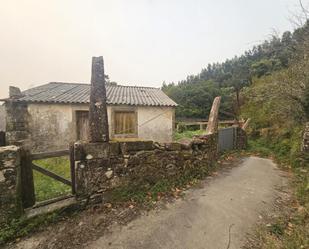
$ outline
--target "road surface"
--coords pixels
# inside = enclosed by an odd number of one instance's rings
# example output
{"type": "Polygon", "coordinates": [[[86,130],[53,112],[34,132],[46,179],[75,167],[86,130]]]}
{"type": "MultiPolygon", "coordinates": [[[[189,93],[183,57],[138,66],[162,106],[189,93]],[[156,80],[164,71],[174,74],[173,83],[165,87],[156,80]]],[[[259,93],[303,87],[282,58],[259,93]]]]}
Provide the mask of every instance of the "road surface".
{"type": "Polygon", "coordinates": [[[109,232],[97,240],[88,244],[87,248],[92,249],[213,249],[240,249],[244,242],[246,234],[261,217],[262,212],[272,209],[273,202],[278,194],[278,188],[286,185],[287,179],[281,175],[280,171],[272,161],[255,157],[250,157],[243,160],[240,165],[213,178],[204,182],[202,188],[189,190],[186,195],[184,200],[179,200],[174,203],[169,204],[166,209],[158,211],[152,211],[146,215],[144,215],[125,226],[116,225],[111,228],[109,232]]]}

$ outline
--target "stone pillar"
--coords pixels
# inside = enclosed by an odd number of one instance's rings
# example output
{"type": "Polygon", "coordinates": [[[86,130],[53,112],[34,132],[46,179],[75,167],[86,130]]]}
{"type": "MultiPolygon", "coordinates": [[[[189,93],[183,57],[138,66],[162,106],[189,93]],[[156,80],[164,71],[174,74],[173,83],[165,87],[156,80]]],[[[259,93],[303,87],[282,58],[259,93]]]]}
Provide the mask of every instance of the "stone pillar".
{"type": "Polygon", "coordinates": [[[8,146],[4,147],[0,147],[0,209],[0,228],[2,223],[6,223],[13,218],[15,218],[21,215],[23,211],[22,205],[20,176],[21,164],[20,149],[15,146],[8,146]]]}
{"type": "Polygon", "coordinates": [[[219,96],[214,99],[212,107],[210,113],[206,130],[206,134],[212,134],[217,132],[218,130],[218,117],[220,104],[221,100],[221,96],[219,96]]]}
{"type": "Polygon", "coordinates": [[[17,100],[11,99],[7,101],[6,101],[5,105],[6,111],[6,144],[9,145],[17,145],[19,146],[24,145],[28,145],[29,140],[28,140],[30,136],[28,130],[28,123],[29,119],[28,112],[28,107],[26,103],[15,101],[17,100]]]}
{"type": "Polygon", "coordinates": [[[302,152],[307,153],[309,153],[309,122],[307,122],[304,130],[303,136],[302,149],[301,147],[302,152]]]}
{"type": "Polygon", "coordinates": [[[104,67],[103,56],[99,57],[92,57],[92,68],[91,85],[90,104],[89,121],[90,141],[94,143],[97,142],[109,142],[109,134],[108,121],[106,99],[105,76],[104,71],[104,67]]]}

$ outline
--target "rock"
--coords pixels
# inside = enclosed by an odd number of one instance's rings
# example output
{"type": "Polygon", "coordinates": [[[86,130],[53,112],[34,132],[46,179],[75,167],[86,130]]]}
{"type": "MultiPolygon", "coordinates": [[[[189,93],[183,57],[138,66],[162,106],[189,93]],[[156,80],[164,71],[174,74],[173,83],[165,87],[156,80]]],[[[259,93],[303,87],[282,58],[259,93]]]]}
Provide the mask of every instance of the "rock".
{"type": "Polygon", "coordinates": [[[113,171],[112,170],[108,170],[105,174],[105,175],[108,179],[112,178],[113,174],[113,171]]]}
{"type": "Polygon", "coordinates": [[[89,160],[93,159],[93,156],[90,154],[89,153],[86,157],[87,160],[89,160]]]}

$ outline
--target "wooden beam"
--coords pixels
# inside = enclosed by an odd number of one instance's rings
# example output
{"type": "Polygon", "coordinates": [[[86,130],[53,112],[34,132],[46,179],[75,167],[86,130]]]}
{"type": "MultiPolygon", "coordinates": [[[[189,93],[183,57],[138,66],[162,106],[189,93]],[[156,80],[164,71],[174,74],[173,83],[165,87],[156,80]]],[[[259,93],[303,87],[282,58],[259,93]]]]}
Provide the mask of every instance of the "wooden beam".
{"type": "Polygon", "coordinates": [[[32,160],[36,160],[50,158],[56,157],[67,156],[69,155],[69,150],[61,150],[57,151],[49,152],[37,153],[31,154],[31,158],[32,160]]]}
{"type": "Polygon", "coordinates": [[[37,171],[40,172],[40,173],[52,178],[63,183],[64,184],[69,185],[67,186],[72,186],[72,182],[58,175],[43,168],[41,168],[41,167],[37,165],[32,163],[32,169],[37,171]]]}
{"type": "Polygon", "coordinates": [[[30,154],[29,150],[28,150],[23,147],[20,150],[21,155],[20,176],[20,181],[18,181],[18,186],[20,183],[20,189],[22,200],[22,202],[23,208],[27,208],[32,207],[35,203],[35,194],[34,181],[32,167],[32,163],[30,154]]]}
{"type": "Polygon", "coordinates": [[[218,117],[220,104],[221,100],[221,96],[219,96],[214,99],[213,104],[211,109],[207,126],[206,130],[206,134],[210,134],[214,133],[218,131],[218,117]]]}
{"type": "Polygon", "coordinates": [[[76,185],[75,168],[75,164],[74,147],[74,143],[70,145],[70,170],[71,174],[72,188],[72,194],[75,194],[76,192],[75,185],[76,185]]]}
{"type": "Polygon", "coordinates": [[[249,125],[249,123],[251,119],[249,117],[246,122],[243,124],[241,128],[244,130],[246,130],[249,125]]]}
{"type": "Polygon", "coordinates": [[[92,66],[91,85],[90,104],[89,121],[90,141],[94,143],[97,142],[109,142],[109,134],[108,121],[106,99],[105,76],[104,71],[104,67],[103,56],[99,57],[92,57],[92,66]]]}

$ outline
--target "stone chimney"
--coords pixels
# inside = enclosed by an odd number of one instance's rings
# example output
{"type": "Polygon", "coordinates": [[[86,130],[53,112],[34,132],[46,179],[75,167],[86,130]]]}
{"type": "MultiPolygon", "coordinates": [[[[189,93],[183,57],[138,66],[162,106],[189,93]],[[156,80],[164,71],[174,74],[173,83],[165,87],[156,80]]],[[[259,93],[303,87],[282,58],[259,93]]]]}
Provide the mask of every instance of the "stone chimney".
{"type": "Polygon", "coordinates": [[[17,99],[23,96],[21,91],[18,87],[10,86],[9,89],[9,95],[10,99],[17,99]]]}

